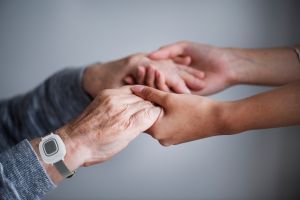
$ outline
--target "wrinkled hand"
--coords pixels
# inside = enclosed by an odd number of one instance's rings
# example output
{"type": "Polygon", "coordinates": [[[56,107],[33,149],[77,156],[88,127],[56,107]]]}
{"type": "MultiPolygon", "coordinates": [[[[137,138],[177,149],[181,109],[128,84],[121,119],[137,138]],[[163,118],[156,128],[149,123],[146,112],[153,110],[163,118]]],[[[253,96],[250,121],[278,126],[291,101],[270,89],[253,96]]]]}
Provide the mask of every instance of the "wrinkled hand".
{"type": "Polygon", "coordinates": [[[153,137],[158,140],[163,146],[167,146],[191,141],[221,134],[228,134],[225,127],[222,123],[221,109],[222,110],[221,102],[215,101],[204,97],[193,95],[168,93],[148,87],[137,85],[131,88],[136,95],[144,99],[160,105],[164,110],[155,123],[147,132],[153,137]]]}
{"type": "Polygon", "coordinates": [[[82,82],[83,88],[92,98],[96,97],[98,93],[105,89],[113,89],[128,84],[132,84],[136,83],[145,84],[154,88],[155,82],[154,83],[155,75],[155,70],[152,70],[154,65],[158,71],[159,69],[163,77],[158,84],[163,90],[167,90],[170,88],[179,93],[189,93],[188,87],[196,89],[201,89],[205,86],[201,79],[205,76],[203,72],[184,66],[176,64],[171,60],[161,61],[154,61],[149,59],[145,53],[139,53],[119,60],[114,61],[102,64],[94,64],[86,69],[83,75],[82,82]],[[145,66],[148,68],[142,67],[138,66],[145,66]],[[146,75],[146,70],[148,71],[147,76],[146,75]]]}
{"type": "Polygon", "coordinates": [[[80,116],[56,132],[67,134],[62,136],[66,140],[70,140],[77,153],[73,154],[73,160],[81,159],[81,165],[88,166],[106,161],[118,153],[123,149],[135,138],[142,132],[146,130],[154,124],[161,112],[161,108],[153,106],[151,102],[143,100],[143,99],[133,94],[129,86],[125,86],[118,89],[105,90],[99,94],[80,116]]]}
{"type": "Polygon", "coordinates": [[[152,53],[147,56],[151,59],[156,60],[173,59],[177,63],[193,67],[195,69],[203,71],[206,74],[203,80],[205,83],[205,87],[202,89],[192,91],[193,94],[202,95],[209,95],[223,90],[236,83],[236,77],[234,69],[228,64],[231,58],[229,53],[224,49],[219,48],[212,46],[195,43],[188,42],[184,41],[163,47],[156,51],[152,53]]]}

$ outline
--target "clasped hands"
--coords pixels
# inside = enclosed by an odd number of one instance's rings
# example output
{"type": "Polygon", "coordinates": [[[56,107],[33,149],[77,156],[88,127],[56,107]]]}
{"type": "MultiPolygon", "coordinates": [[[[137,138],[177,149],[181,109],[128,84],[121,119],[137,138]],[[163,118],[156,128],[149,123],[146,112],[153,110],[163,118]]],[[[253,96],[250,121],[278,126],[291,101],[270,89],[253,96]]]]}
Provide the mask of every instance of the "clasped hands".
{"type": "Polygon", "coordinates": [[[83,113],[70,123],[59,129],[55,133],[60,135],[66,144],[69,155],[68,160],[76,160],[73,164],[74,168],[81,166],[88,166],[106,161],[118,153],[142,132],[146,132],[156,139],[164,146],[178,144],[219,134],[225,134],[230,132],[222,122],[217,127],[216,122],[222,118],[221,113],[222,103],[204,97],[190,94],[207,95],[221,90],[229,86],[233,83],[230,70],[226,70],[227,65],[222,65],[223,55],[211,46],[202,45],[197,47],[198,53],[204,56],[201,60],[197,54],[197,59],[193,59],[193,54],[186,55],[186,51],[193,47],[193,43],[182,42],[170,47],[165,47],[149,55],[141,53],[116,61],[102,64],[96,64],[86,69],[83,78],[83,88],[94,100],[83,113]],[[124,81],[128,84],[141,84],[133,86],[124,86],[124,81]]]}

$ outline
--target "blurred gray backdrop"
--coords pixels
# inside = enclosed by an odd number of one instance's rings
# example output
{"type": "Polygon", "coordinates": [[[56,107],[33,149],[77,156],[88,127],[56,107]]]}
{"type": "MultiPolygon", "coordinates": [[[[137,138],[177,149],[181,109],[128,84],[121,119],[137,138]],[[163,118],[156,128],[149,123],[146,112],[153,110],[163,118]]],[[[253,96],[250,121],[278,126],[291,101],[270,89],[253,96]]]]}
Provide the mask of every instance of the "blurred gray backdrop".
{"type": "MultiPolygon", "coordinates": [[[[68,66],[84,66],[99,61],[104,62],[123,57],[140,51],[149,52],[167,44],[185,40],[225,47],[235,47],[252,48],[284,46],[300,43],[300,1],[269,1],[265,0],[249,1],[211,1],[174,1],[123,1],[2,1],[0,3],[0,98],[8,98],[32,89],[56,71],[68,66]]],[[[44,199],[97,199],[144,200],[209,199],[213,200],[254,199],[300,199],[300,126],[273,129],[250,131],[232,136],[221,136],[169,147],[163,147],[148,135],[142,134],[123,151],[107,162],[86,168],[80,168],[73,179],[62,181],[55,190],[47,195],[44,199]]],[[[273,88],[239,85],[209,97],[221,101],[238,100],[273,88]]]]}

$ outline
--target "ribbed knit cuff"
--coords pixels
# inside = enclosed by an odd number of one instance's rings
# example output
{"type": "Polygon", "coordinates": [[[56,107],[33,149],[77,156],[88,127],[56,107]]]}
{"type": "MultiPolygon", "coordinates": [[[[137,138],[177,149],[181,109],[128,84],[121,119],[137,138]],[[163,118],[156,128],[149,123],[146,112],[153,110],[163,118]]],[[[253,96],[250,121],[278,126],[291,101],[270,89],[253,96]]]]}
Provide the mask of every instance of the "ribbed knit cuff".
{"type": "Polygon", "coordinates": [[[41,163],[37,155],[28,141],[29,140],[23,140],[23,141],[4,152],[0,154],[0,199],[39,199],[49,192],[56,188],[56,186],[51,180],[41,163]]]}

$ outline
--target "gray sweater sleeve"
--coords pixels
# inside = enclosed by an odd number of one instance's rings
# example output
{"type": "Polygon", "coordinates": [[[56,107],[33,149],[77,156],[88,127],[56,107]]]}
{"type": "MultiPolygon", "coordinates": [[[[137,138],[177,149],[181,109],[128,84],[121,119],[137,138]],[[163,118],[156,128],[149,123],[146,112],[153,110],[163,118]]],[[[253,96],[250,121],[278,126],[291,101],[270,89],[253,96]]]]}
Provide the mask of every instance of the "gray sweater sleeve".
{"type": "Polygon", "coordinates": [[[26,139],[30,140],[47,134],[61,127],[76,118],[92,101],[88,95],[84,91],[81,85],[84,68],[67,68],[53,75],[31,92],[8,100],[4,100],[0,101],[0,199],[36,199],[40,198],[56,187],[51,181],[41,164],[37,156],[26,139]]]}
{"type": "Polygon", "coordinates": [[[27,140],[25,140],[14,146],[8,150],[0,154],[0,199],[7,200],[15,199],[19,200],[28,199],[39,199],[49,192],[56,188],[56,186],[51,180],[40,162],[38,157],[30,144],[27,140]]]}

